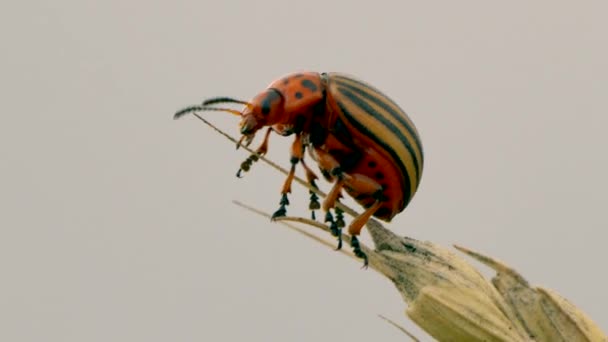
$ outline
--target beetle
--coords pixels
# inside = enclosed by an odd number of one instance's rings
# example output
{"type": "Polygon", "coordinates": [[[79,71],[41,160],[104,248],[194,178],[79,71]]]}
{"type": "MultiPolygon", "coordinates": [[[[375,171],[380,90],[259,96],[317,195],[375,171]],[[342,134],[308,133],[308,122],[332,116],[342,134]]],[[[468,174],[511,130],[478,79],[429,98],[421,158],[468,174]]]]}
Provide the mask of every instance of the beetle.
{"type": "Polygon", "coordinates": [[[270,133],[274,132],[283,136],[295,135],[290,154],[290,170],[281,190],[280,208],[274,213],[273,218],[286,215],[286,207],[289,203],[287,194],[291,192],[291,186],[298,163],[304,168],[308,183],[315,188],[317,176],[304,161],[306,149],[318,166],[325,179],[334,184],[321,206],[315,193],[311,190],[310,207],[314,218],[314,210],[322,208],[325,213],[325,222],[329,222],[333,234],[338,237],[338,250],[341,246],[341,229],[344,225],[342,211],[335,206],[344,191],[366,209],[350,223],[348,228],[354,253],[367,262],[367,258],[361,249],[357,237],[365,224],[372,216],[387,222],[407,207],[419,186],[423,169],[423,150],[417,128],[405,112],[385,94],[374,87],[346,74],[336,73],[299,72],[284,76],[274,81],[263,91],[247,102],[227,97],[217,97],[206,100],[199,106],[192,106],[179,111],[174,115],[175,119],[196,111],[225,111],[241,117],[240,130],[242,136],[237,145],[249,145],[258,131],[266,127],[262,143],[254,153],[242,163],[237,175],[241,176],[241,171],[248,171],[252,163],[267,152],[270,133]],[[245,106],[241,111],[229,108],[215,107],[219,104],[237,104],[245,106]],[[336,216],[336,220],[331,213],[332,208],[336,216]]]}

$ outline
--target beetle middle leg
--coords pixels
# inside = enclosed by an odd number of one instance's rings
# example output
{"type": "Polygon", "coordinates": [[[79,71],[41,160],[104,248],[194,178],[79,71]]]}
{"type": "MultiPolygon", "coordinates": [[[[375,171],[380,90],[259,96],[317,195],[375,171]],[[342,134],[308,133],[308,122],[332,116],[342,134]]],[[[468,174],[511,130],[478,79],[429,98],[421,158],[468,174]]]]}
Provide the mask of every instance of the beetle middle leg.
{"type": "MultiPolygon", "coordinates": [[[[309,209],[311,212],[311,217],[314,221],[316,219],[315,215],[315,211],[321,208],[318,195],[311,189],[309,189],[310,198],[309,209]]],[[[307,180],[309,185],[314,189],[318,189],[318,186],[316,184],[316,179],[318,178],[314,172],[307,166],[302,156],[301,163],[305,171],[307,180]]]]}

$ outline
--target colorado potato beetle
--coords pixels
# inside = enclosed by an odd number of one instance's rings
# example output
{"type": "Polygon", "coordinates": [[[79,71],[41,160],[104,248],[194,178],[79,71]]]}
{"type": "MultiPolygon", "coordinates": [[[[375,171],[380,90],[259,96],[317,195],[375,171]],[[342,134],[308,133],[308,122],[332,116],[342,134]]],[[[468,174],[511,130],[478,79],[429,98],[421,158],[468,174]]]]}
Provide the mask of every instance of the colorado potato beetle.
{"type": "Polygon", "coordinates": [[[365,208],[364,212],[354,219],[348,227],[354,253],[367,262],[367,258],[361,250],[357,237],[365,223],[373,216],[388,222],[397,214],[404,210],[418,189],[423,169],[423,151],[418,132],[412,121],[400,107],[382,92],[371,86],[350,76],[338,73],[301,72],[285,76],[271,83],[267,88],[248,102],[226,97],[210,98],[200,105],[186,108],[176,113],[174,119],[195,111],[225,111],[241,117],[240,127],[241,139],[238,144],[249,145],[258,131],[267,126],[263,140],[257,151],[243,162],[236,176],[249,169],[258,156],[266,154],[271,131],[283,136],[295,135],[290,158],[291,168],[281,190],[280,208],[274,213],[273,218],[286,215],[286,207],[289,203],[287,196],[291,191],[291,185],[297,164],[302,164],[310,186],[315,187],[317,177],[304,161],[305,149],[317,164],[325,179],[334,184],[321,206],[315,193],[311,191],[310,206],[314,218],[314,210],[322,208],[325,213],[325,222],[329,222],[333,234],[339,237],[338,248],[341,247],[341,229],[344,225],[342,211],[335,206],[343,190],[365,208]],[[232,103],[245,106],[241,111],[215,106],[232,103]],[[335,220],[331,213],[334,208],[335,220]]]}

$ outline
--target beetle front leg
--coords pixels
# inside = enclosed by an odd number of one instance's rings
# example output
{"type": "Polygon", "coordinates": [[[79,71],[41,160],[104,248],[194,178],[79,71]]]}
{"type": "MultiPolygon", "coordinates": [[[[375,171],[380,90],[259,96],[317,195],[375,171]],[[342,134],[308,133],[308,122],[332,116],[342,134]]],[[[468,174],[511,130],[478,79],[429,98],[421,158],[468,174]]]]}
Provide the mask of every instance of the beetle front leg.
{"type": "Polygon", "coordinates": [[[286,215],[286,206],[290,203],[286,194],[291,193],[291,185],[295,176],[295,169],[297,164],[302,160],[304,152],[304,146],[302,143],[302,138],[301,134],[297,134],[293,143],[291,147],[291,155],[290,159],[291,167],[287,177],[282,188],[281,193],[280,208],[272,215],[272,219],[286,215]]]}
{"type": "MultiPolygon", "coordinates": [[[[261,145],[257,148],[255,152],[250,155],[246,160],[242,162],[240,167],[236,175],[239,178],[241,178],[241,172],[248,172],[254,162],[258,161],[260,156],[262,156],[266,154],[268,150],[268,146],[269,136],[272,130],[273,129],[269,127],[266,132],[261,145]]],[[[237,150],[240,146],[240,140],[238,145],[237,143],[237,150]]]]}

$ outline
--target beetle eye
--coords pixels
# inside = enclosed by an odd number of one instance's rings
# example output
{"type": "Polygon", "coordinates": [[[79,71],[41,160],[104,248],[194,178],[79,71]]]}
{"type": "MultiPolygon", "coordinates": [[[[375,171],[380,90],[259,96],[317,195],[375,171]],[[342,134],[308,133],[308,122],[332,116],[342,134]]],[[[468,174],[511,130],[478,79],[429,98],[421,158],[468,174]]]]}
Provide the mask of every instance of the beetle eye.
{"type": "Polygon", "coordinates": [[[259,110],[263,117],[267,117],[272,113],[276,114],[282,106],[283,98],[279,91],[275,89],[269,89],[261,95],[260,102],[260,108],[259,110]]]}

